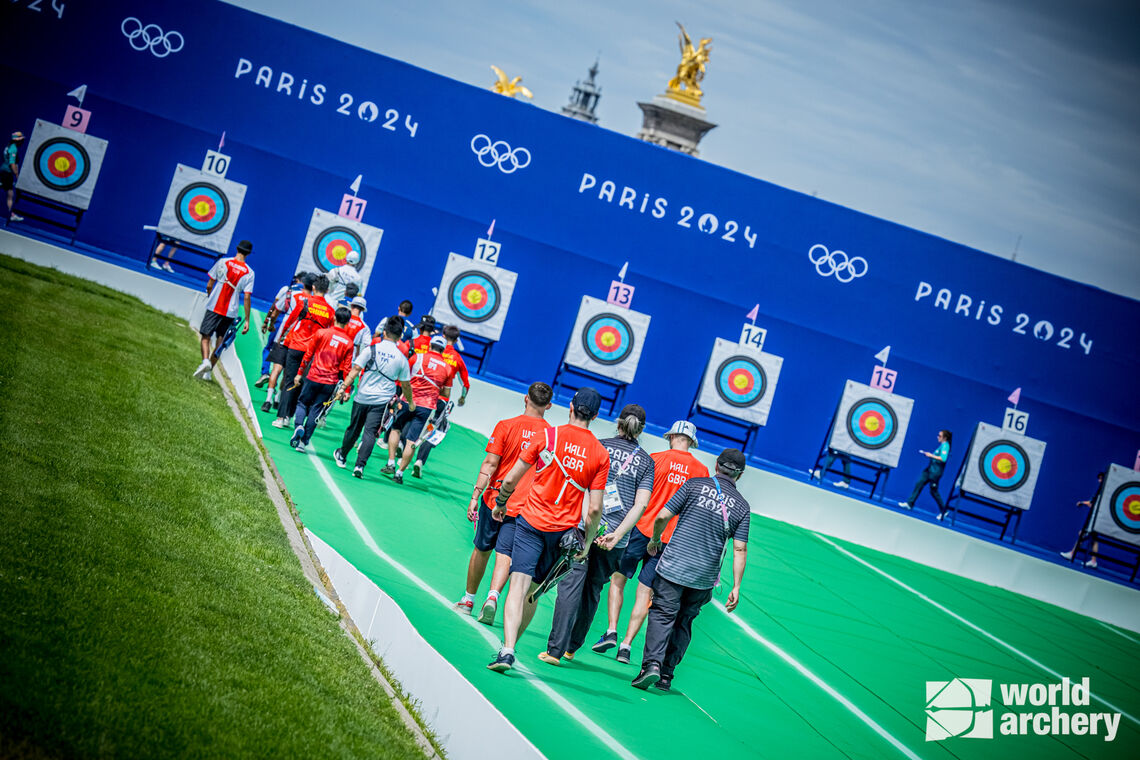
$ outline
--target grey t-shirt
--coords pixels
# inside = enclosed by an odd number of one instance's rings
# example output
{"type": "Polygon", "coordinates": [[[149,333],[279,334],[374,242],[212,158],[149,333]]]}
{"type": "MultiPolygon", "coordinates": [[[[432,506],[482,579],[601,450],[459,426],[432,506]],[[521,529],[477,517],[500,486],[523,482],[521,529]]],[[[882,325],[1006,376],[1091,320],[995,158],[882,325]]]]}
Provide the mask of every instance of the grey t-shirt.
{"type": "Polygon", "coordinates": [[[396,393],[396,382],[410,380],[410,370],[408,360],[390,339],[365,347],[356,357],[353,364],[361,369],[359,388],[354,399],[356,403],[368,405],[387,404],[396,393]]]}
{"type": "Polygon", "coordinates": [[[676,528],[657,565],[657,573],[666,579],[682,586],[699,589],[713,588],[719,576],[721,560],[727,541],[731,539],[748,542],[750,507],[729,477],[715,476],[720,485],[720,495],[713,478],[692,478],[684,483],[662,508],[679,515],[676,528]],[[726,530],[724,515],[725,510],[728,516],[728,525],[726,530]],[[722,511],[721,498],[725,506],[722,511]]]}
{"type": "MultiPolygon", "coordinates": [[[[621,502],[621,508],[606,513],[604,506],[602,519],[606,527],[606,532],[610,533],[617,529],[634,504],[637,490],[652,491],[654,479],[654,463],[650,455],[636,443],[621,437],[612,437],[600,441],[610,455],[610,466],[607,484],[615,483],[621,502]]],[[[628,534],[615,545],[614,551],[627,545],[630,535],[628,534]]]]}

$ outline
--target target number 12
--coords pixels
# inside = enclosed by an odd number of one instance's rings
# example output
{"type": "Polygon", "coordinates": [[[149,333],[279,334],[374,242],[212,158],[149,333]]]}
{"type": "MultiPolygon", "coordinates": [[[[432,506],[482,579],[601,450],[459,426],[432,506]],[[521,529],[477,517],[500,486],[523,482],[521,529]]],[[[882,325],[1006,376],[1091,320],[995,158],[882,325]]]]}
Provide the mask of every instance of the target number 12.
{"type": "Polygon", "coordinates": [[[501,248],[501,244],[490,240],[479,238],[477,242],[473,256],[475,260],[485,261],[489,264],[498,266],[498,258],[501,248]]]}
{"type": "Polygon", "coordinates": [[[766,329],[754,325],[750,323],[743,323],[742,330],[738,343],[743,346],[753,348],[757,351],[762,351],[766,336],[766,329]]]}
{"type": "Polygon", "coordinates": [[[1025,434],[1029,417],[1029,413],[1013,408],[1006,408],[1003,420],[1003,430],[1011,431],[1020,434],[1025,434]]]}
{"type": "Polygon", "coordinates": [[[221,178],[225,178],[230,164],[230,157],[213,150],[208,150],[202,166],[202,172],[221,178]]]}

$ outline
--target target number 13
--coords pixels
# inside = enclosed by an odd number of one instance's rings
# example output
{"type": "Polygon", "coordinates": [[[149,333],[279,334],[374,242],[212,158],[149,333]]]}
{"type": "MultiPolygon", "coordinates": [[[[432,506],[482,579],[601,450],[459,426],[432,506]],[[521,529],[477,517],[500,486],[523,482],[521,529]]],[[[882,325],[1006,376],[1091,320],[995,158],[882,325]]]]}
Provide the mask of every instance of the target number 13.
{"type": "Polygon", "coordinates": [[[501,244],[485,239],[479,238],[477,242],[473,256],[474,260],[480,260],[497,266],[499,253],[501,248],[501,244]]]}
{"type": "Polygon", "coordinates": [[[618,306],[630,309],[635,288],[620,281],[614,279],[611,283],[607,299],[607,303],[618,306]]]}
{"type": "Polygon", "coordinates": [[[208,150],[202,166],[202,171],[220,178],[225,178],[230,162],[230,157],[213,150],[208,150]]]}
{"type": "Polygon", "coordinates": [[[1009,431],[1022,434],[1026,432],[1029,416],[1027,412],[1021,411],[1014,408],[1006,408],[1003,423],[1003,430],[1009,431]]]}

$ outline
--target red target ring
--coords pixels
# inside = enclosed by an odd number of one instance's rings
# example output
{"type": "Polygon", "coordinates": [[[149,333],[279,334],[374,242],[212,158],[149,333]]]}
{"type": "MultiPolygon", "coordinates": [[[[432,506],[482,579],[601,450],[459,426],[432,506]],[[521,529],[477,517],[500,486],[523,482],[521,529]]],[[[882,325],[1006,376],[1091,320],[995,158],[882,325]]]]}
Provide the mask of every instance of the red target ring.
{"type": "Polygon", "coordinates": [[[488,294],[486,288],[482,285],[478,283],[470,283],[463,288],[460,294],[460,297],[464,305],[473,310],[479,310],[488,302],[488,294]]]}
{"type": "Polygon", "coordinates": [[[188,212],[193,219],[200,222],[205,222],[213,218],[217,211],[217,205],[213,199],[205,195],[198,195],[189,199],[188,206],[188,212]]]}
{"type": "Polygon", "coordinates": [[[1002,480],[1009,480],[1017,477],[1019,468],[1017,460],[1012,456],[1006,453],[996,455],[991,461],[990,470],[993,476],[1002,480]]]}
{"type": "Polygon", "coordinates": [[[76,170],[77,164],[73,156],[66,151],[62,150],[57,150],[49,155],[47,164],[48,170],[51,174],[59,178],[64,179],[70,177],[76,170]]]}

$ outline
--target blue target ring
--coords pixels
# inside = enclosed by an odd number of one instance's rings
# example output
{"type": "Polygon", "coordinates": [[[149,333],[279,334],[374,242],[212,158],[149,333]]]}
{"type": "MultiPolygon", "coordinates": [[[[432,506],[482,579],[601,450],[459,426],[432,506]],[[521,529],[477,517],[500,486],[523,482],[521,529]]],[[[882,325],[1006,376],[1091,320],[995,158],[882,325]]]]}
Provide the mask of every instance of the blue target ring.
{"type": "Polygon", "coordinates": [[[898,428],[897,414],[889,404],[881,399],[873,397],[867,397],[856,402],[851,406],[846,419],[846,428],[853,441],[864,448],[873,449],[880,449],[890,444],[896,435],[898,428]]]}
{"type": "Polygon", "coordinates": [[[367,250],[363,240],[355,231],[343,226],[334,226],[321,231],[315,238],[312,249],[312,256],[314,263],[320,271],[325,272],[347,263],[348,252],[355,251],[359,257],[356,267],[358,271],[362,271],[367,257],[367,250]]]}
{"type": "Polygon", "coordinates": [[[986,485],[995,490],[1005,492],[1017,490],[1027,482],[1031,468],[1029,457],[1021,446],[1009,440],[997,440],[986,446],[979,457],[978,464],[980,474],[986,485]]]}
{"type": "Polygon", "coordinates": [[[44,185],[56,191],[64,192],[72,190],[83,184],[90,174],[91,161],[84,147],[76,141],[65,137],[56,137],[44,141],[37,150],[34,159],[33,165],[36,176],[44,185]]]}
{"type": "Polygon", "coordinates": [[[198,235],[211,235],[224,228],[230,213],[230,204],[227,196],[220,188],[210,182],[194,182],[187,185],[179,192],[175,204],[175,215],[180,225],[189,232],[198,235]]]}
{"type": "Polygon", "coordinates": [[[1119,486],[1114,492],[1110,501],[1111,516],[1118,527],[1131,534],[1140,534],[1140,482],[1132,481],[1119,486]]]}
{"type": "Polygon", "coordinates": [[[501,303],[501,296],[498,284],[493,278],[481,271],[470,270],[462,273],[454,278],[448,290],[448,297],[451,308],[460,317],[466,321],[475,323],[489,320],[498,310],[501,303]]]}
{"type": "Polygon", "coordinates": [[[581,343],[588,356],[599,364],[611,365],[621,363],[629,357],[633,349],[635,340],[632,328],[625,319],[613,313],[606,312],[596,315],[587,321],[581,335],[581,343]]]}
{"type": "Polygon", "coordinates": [[[760,364],[751,358],[737,355],[728,358],[719,365],[714,377],[718,395],[727,403],[736,407],[748,407],[754,405],[763,397],[766,390],[766,375],[760,364]]]}

